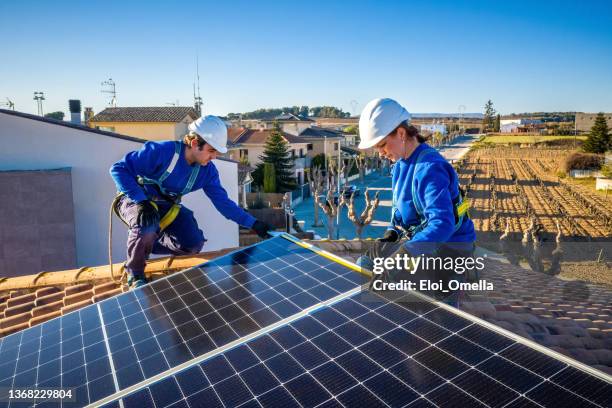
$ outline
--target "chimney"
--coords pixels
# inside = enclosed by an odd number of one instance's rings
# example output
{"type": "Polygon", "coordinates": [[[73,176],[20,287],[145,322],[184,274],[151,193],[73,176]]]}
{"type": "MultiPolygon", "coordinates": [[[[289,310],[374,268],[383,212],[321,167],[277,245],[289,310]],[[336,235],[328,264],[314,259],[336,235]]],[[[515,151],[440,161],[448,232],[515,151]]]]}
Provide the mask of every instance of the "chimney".
{"type": "Polygon", "coordinates": [[[71,115],[70,121],[71,123],[79,125],[81,124],[81,101],[79,100],[75,100],[71,99],[69,101],[70,117],[71,115]]]}
{"type": "Polygon", "coordinates": [[[84,117],[84,121],[86,126],[90,126],[90,121],[93,117],[94,115],[93,108],[91,107],[85,107],[84,117]]]}

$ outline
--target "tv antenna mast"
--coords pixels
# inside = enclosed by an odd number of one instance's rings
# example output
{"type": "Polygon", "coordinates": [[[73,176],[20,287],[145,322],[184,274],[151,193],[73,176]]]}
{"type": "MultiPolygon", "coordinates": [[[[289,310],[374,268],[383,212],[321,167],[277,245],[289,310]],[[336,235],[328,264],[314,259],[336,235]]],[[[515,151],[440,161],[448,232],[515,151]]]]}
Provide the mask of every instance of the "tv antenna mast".
{"type": "Polygon", "coordinates": [[[194,107],[198,115],[202,115],[202,110],[203,102],[200,93],[200,88],[199,65],[199,58],[200,57],[196,56],[196,81],[193,85],[193,87],[194,107]],[[197,81],[197,95],[196,92],[196,83],[197,81]]]}
{"type": "Polygon", "coordinates": [[[459,120],[459,126],[461,131],[463,131],[464,127],[463,126],[463,119],[466,108],[466,106],[464,105],[460,105],[458,106],[459,120]]]}
{"type": "Polygon", "coordinates": [[[352,111],[353,116],[357,116],[358,112],[357,113],[357,109],[359,105],[358,101],[354,100],[351,100],[350,103],[352,111]]]}
{"type": "Polygon", "coordinates": [[[102,87],[106,87],[106,89],[103,88],[100,92],[105,93],[112,95],[111,99],[110,104],[113,108],[117,106],[117,101],[116,84],[111,77],[107,80],[102,82],[101,85],[102,87]]]}
{"type": "Polygon", "coordinates": [[[35,91],[34,94],[34,98],[33,98],[37,103],[38,116],[43,116],[43,101],[45,100],[44,93],[45,92],[35,91]]]}
{"type": "Polygon", "coordinates": [[[8,97],[6,98],[7,102],[2,103],[0,106],[6,106],[10,109],[14,111],[15,110],[15,106],[14,102],[12,102],[8,97]]]}

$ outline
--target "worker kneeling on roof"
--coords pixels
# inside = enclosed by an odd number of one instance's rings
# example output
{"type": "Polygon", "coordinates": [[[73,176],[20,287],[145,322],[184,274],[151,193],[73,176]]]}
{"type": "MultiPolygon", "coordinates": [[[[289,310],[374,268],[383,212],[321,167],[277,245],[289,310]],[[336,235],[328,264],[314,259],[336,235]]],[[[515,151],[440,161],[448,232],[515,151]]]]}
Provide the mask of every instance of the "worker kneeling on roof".
{"type": "Polygon", "coordinates": [[[476,236],[473,223],[467,213],[467,203],[463,200],[456,171],[435,149],[428,145],[415,127],[410,125],[410,113],[395,100],[384,98],[371,101],[364,108],[359,121],[360,140],[359,149],[366,149],[374,147],[381,156],[395,162],[392,171],[392,206],[390,227],[378,241],[383,243],[398,242],[403,238],[408,238],[392,256],[407,254],[414,256],[433,253],[446,243],[452,243],[452,252],[456,255],[472,255],[476,236]]]}
{"type": "Polygon", "coordinates": [[[260,237],[265,238],[270,227],[256,219],[230,199],[220,182],[218,170],[212,160],[227,152],[227,129],[225,123],[218,117],[210,115],[198,119],[189,125],[190,132],[181,141],[146,142],[141,150],[128,153],[123,159],[112,166],[110,172],[120,193],[114,204],[115,213],[128,225],[127,260],[125,265],[128,275],[128,283],[132,288],[146,284],[145,262],[151,253],[173,255],[195,254],[200,252],[206,239],[199,228],[191,210],[179,205],[181,197],[190,192],[202,189],[222,215],[242,226],[253,229],[260,237]]]}

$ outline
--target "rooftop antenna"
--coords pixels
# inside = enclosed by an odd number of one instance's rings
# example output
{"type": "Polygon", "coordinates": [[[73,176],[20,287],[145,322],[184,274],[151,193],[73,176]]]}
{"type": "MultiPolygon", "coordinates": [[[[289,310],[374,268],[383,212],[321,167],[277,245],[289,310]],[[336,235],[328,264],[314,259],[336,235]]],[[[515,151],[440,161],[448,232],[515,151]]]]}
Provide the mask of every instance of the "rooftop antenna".
{"type": "Polygon", "coordinates": [[[171,106],[176,106],[174,107],[180,106],[179,100],[178,99],[174,102],[169,102],[165,103],[166,105],[171,106]]]}
{"type": "Polygon", "coordinates": [[[6,98],[7,102],[2,103],[1,107],[2,106],[6,106],[10,109],[14,111],[15,110],[15,106],[14,102],[12,102],[8,97],[6,98]]]}
{"type": "Polygon", "coordinates": [[[358,101],[354,100],[351,100],[350,103],[352,111],[353,116],[357,116],[358,112],[357,113],[357,108],[359,105],[358,101]]]}
{"type": "Polygon", "coordinates": [[[34,93],[34,97],[33,99],[38,102],[37,103],[38,114],[39,116],[43,116],[43,102],[41,101],[45,100],[44,93],[45,92],[35,91],[34,93]]]}
{"type": "Polygon", "coordinates": [[[196,83],[193,84],[194,107],[198,115],[202,115],[202,108],[203,102],[200,93],[200,89],[199,66],[199,56],[196,56],[196,73],[197,91],[197,95],[196,92],[196,83]]]}
{"type": "Polygon", "coordinates": [[[466,106],[464,105],[460,105],[458,106],[459,118],[459,126],[461,131],[463,131],[463,119],[466,108],[466,106]]]}
{"type": "Polygon", "coordinates": [[[103,87],[107,87],[107,89],[102,88],[101,93],[106,93],[112,95],[111,101],[110,102],[110,106],[115,107],[117,106],[117,101],[116,84],[111,77],[107,80],[102,82],[101,85],[103,87]]]}

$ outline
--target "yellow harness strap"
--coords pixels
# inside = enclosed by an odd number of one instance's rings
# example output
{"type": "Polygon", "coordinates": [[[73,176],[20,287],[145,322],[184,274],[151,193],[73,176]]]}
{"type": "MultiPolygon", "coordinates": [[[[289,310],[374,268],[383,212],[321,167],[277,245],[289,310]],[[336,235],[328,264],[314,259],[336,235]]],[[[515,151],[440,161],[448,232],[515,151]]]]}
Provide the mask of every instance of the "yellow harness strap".
{"type": "MultiPolygon", "coordinates": [[[[160,231],[162,231],[166,228],[175,220],[179,213],[181,208],[181,204],[173,204],[166,214],[162,217],[159,223],[160,231]]],[[[154,207],[159,211],[157,204],[153,201],[151,201],[154,207]]]]}

